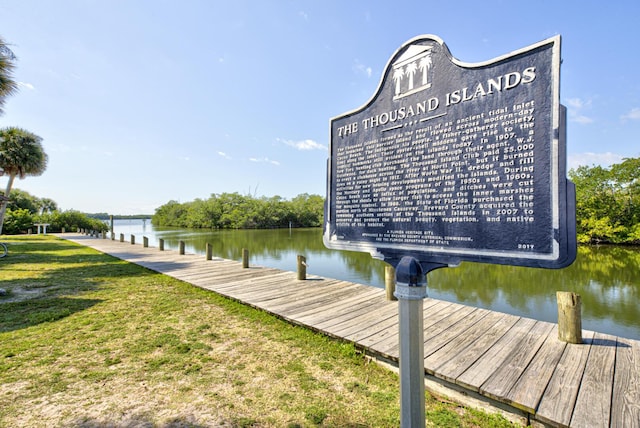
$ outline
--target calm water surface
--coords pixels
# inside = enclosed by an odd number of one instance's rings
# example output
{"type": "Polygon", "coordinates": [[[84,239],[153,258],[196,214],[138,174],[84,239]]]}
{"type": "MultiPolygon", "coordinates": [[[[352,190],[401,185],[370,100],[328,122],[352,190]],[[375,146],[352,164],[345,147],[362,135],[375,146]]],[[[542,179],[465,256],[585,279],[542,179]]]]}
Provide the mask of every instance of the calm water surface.
{"type": "MultiPolygon", "coordinates": [[[[574,291],[582,296],[583,328],[634,339],[640,340],[640,248],[624,248],[609,246],[579,247],[577,259],[570,267],[558,270],[537,269],[464,262],[459,267],[435,270],[427,276],[429,297],[551,322],[557,322],[556,291],[574,291]]],[[[185,241],[186,251],[204,255],[207,241],[212,245],[214,256],[241,261],[242,248],[249,248],[251,264],[295,271],[297,254],[305,255],[308,264],[307,273],[384,288],[384,264],[364,253],[330,250],[323,246],[321,229],[211,231],[180,229],[154,228],[149,221],[131,220],[116,220],[113,231],[118,236],[122,232],[128,242],[130,234],[136,235],[136,242],[141,242],[143,236],[148,237],[150,246],[157,246],[158,238],[164,238],[166,249],[177,249],[179,240],[185,241]]]]}

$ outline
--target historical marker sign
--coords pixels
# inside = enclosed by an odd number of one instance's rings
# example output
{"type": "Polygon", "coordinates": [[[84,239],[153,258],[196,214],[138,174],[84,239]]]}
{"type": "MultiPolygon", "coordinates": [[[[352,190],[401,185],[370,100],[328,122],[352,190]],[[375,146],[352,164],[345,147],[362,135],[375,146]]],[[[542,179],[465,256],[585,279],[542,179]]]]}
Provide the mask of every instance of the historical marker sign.
{"type": "Polygon", "coordinates": [[[376,93],[366,105],[331,120],[331,137],[324,241],[329,248],[368,252],[391,263],[408,254],[427,262],[454,264],[464,260],[537,267],[560,268],[572,263],[576,253],[574,187],[566,178],[564,110],[559,101],[560,37],[555,37],[493,60],[476,64],[465,64],[453,58],[443,41],[434,36],[422,36],[405,43],[390,59],[376,93]]]}

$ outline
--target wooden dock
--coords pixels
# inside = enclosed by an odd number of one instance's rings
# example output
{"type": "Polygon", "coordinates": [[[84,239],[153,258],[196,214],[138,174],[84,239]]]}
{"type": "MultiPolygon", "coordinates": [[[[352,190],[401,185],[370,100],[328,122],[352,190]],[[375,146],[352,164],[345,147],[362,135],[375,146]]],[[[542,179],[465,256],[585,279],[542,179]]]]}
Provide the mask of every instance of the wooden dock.
{"type": "MultiPolygon", "coordinates": [[[[424,363],[427,388],[445,388],[452,396],[465,397],[509,412],[522,422],[536,426],[605,427],[631,428],[640,426],[640,341],[583,330],[584,344],[576,345],[559,342],[555,324],[428,298],[424,302],[424,363]]],[[[372,357],[398,364],[398,329],[397,302],[386,301],[384,290],[360,284],[311,276],[306,281],[296,280],[296,273],[264,267],[243,268],[240,262],[221,259],[206,260],[204,255],[179,255],[178,251],[167,251],[77,234],[64,234],[64,238],[267,311],[289,321],[354,343],[372,357]]]]}

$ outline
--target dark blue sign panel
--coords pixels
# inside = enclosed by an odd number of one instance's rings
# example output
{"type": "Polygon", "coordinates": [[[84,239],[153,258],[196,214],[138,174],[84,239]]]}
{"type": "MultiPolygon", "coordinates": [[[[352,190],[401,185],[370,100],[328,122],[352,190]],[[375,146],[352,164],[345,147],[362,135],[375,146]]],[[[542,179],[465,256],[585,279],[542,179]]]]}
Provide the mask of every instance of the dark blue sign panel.
{"type": "Polygon", "coordinates": [[[391,263],[408,254],[422,261],[449,264],[470,261],[553,268],[563,267],[573,263],[576,251],[574,190],[566,175],[564,109],[559,102],[560,37],[555,37],[493,60],[476,64],[465,64],[453,58],[443,41],[434,36],[422,36],[407,42],[391,58],[383,74],[378,90],[365,106],[331,120],[330,158],[328,164],[328,193],[325,217],[324,242],[328,248],[368,252],[391,263]]]}

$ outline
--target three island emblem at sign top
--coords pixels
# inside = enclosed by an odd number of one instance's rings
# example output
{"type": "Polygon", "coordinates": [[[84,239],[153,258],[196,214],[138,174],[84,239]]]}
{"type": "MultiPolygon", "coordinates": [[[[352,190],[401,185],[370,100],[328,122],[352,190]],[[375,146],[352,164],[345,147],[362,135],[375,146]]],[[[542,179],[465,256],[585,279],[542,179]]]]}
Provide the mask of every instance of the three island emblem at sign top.
{"type": "Polygon", "coordinates": [[[428,46],[411,45],[407,50],[392,66],[393,72],[392,77],[395,83],[394,100],[402,98],[430,88],[431,84],[430,74],[433,66],[432,55],[432,48],[428,46]]]}

